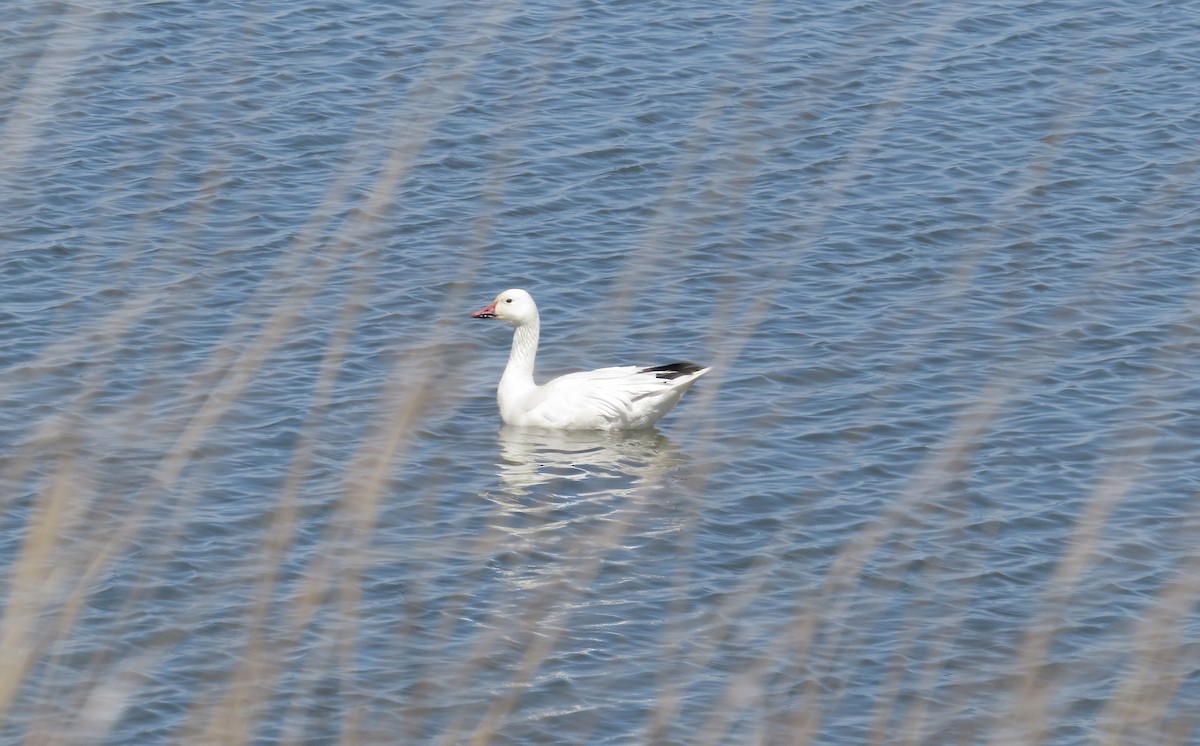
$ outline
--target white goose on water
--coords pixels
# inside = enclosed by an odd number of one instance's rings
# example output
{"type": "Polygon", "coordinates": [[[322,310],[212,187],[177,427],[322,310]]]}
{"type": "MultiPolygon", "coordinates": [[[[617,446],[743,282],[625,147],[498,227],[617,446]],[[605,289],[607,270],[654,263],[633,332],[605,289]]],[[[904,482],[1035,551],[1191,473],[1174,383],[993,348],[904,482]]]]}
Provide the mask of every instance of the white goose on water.
{"type": "Polygon", "coordinates": [[[604,368],[561,376],[539,386],[532,379],[539,338],[539,313],[532,297],[526,290],[511,289],[503,292],[489,305],[471,314],[475,318],[504,320],[514,326],[513,342],[508,363],[500,380],[497,396],[501,416],[505,424],[577,430],[631,430],[649,427],[669,411],[693,383],[711,369],[688,362],[678,362],[652,367],[626,366],[604,368]]]}

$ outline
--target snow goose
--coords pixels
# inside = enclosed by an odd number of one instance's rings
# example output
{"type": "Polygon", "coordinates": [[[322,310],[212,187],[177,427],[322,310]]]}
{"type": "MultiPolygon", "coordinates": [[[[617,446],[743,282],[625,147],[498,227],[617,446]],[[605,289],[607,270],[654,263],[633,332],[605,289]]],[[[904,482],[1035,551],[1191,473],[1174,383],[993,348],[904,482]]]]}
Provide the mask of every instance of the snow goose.
{"type": "Polygon", "coordinates": [[[539,386],[533,378],[540,323],[537,307],[531,295],[523,289],[511,289],[500,293],[491,304],[471,314],[475,318],[505,320],[515,328],[509,360],[498,386],[497,397],[501,417],[506,424],[574,430],[631,430],[649,427],[669,411],[693,383],[711,369],[688,362],[678,362],[652,367],[626,366],[604,368],[561,376],[539,386]]]}

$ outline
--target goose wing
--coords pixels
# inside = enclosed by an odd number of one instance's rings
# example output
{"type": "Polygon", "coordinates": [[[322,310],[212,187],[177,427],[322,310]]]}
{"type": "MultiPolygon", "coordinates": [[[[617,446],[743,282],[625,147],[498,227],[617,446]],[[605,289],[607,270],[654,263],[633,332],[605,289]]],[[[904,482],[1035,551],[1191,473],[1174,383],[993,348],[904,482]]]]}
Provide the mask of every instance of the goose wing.
{"type": "Polygon", "coordinates": [[[552,427],[598,428],[624,428],[648,426],[670,409],[693,381],[708,371],[690,363],[676,363],[671,365],[646,368],[637,366],[619,366],[565,375],[550,381],[538,389],[536,400],[530,402],[530,416],[552,427]]]}

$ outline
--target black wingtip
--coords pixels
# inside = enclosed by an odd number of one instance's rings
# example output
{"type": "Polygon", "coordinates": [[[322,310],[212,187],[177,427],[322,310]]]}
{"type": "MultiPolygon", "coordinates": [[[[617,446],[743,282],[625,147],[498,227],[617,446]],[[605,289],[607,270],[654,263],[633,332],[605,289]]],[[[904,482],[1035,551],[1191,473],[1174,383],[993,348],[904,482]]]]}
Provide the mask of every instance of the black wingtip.
{"type": "Polygon", "coordinates": [[[662,379],[670,380],[702,371],[703,367],[687,361],[681,361],[660,366],[644,368],[638,372],[643,373],[655,373],[657,378],[662,379]]]}

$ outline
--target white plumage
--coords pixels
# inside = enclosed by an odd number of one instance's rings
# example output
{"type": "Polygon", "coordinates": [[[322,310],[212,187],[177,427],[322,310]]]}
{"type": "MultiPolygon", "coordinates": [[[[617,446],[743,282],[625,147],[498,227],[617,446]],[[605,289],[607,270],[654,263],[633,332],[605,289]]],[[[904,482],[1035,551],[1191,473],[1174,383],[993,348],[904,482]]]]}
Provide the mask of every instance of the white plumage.
{"type": "Polygon", "coordinates": [[[604,368],[561,376],[539,386],[533,381],[534,365],[539,340],[540,318],[532,296],[523,289],[511,289],[503,292],[489,305],[471,314],[474,318],[497,318],[514,325],[514,335],[509,360],[499,384],[497,396],[501,416],[505,424],[577,430],[631,430],[649,427],[669,411],[693,383],[710,370],[686,361],[651,367],[627,366],[604,368]]]}

